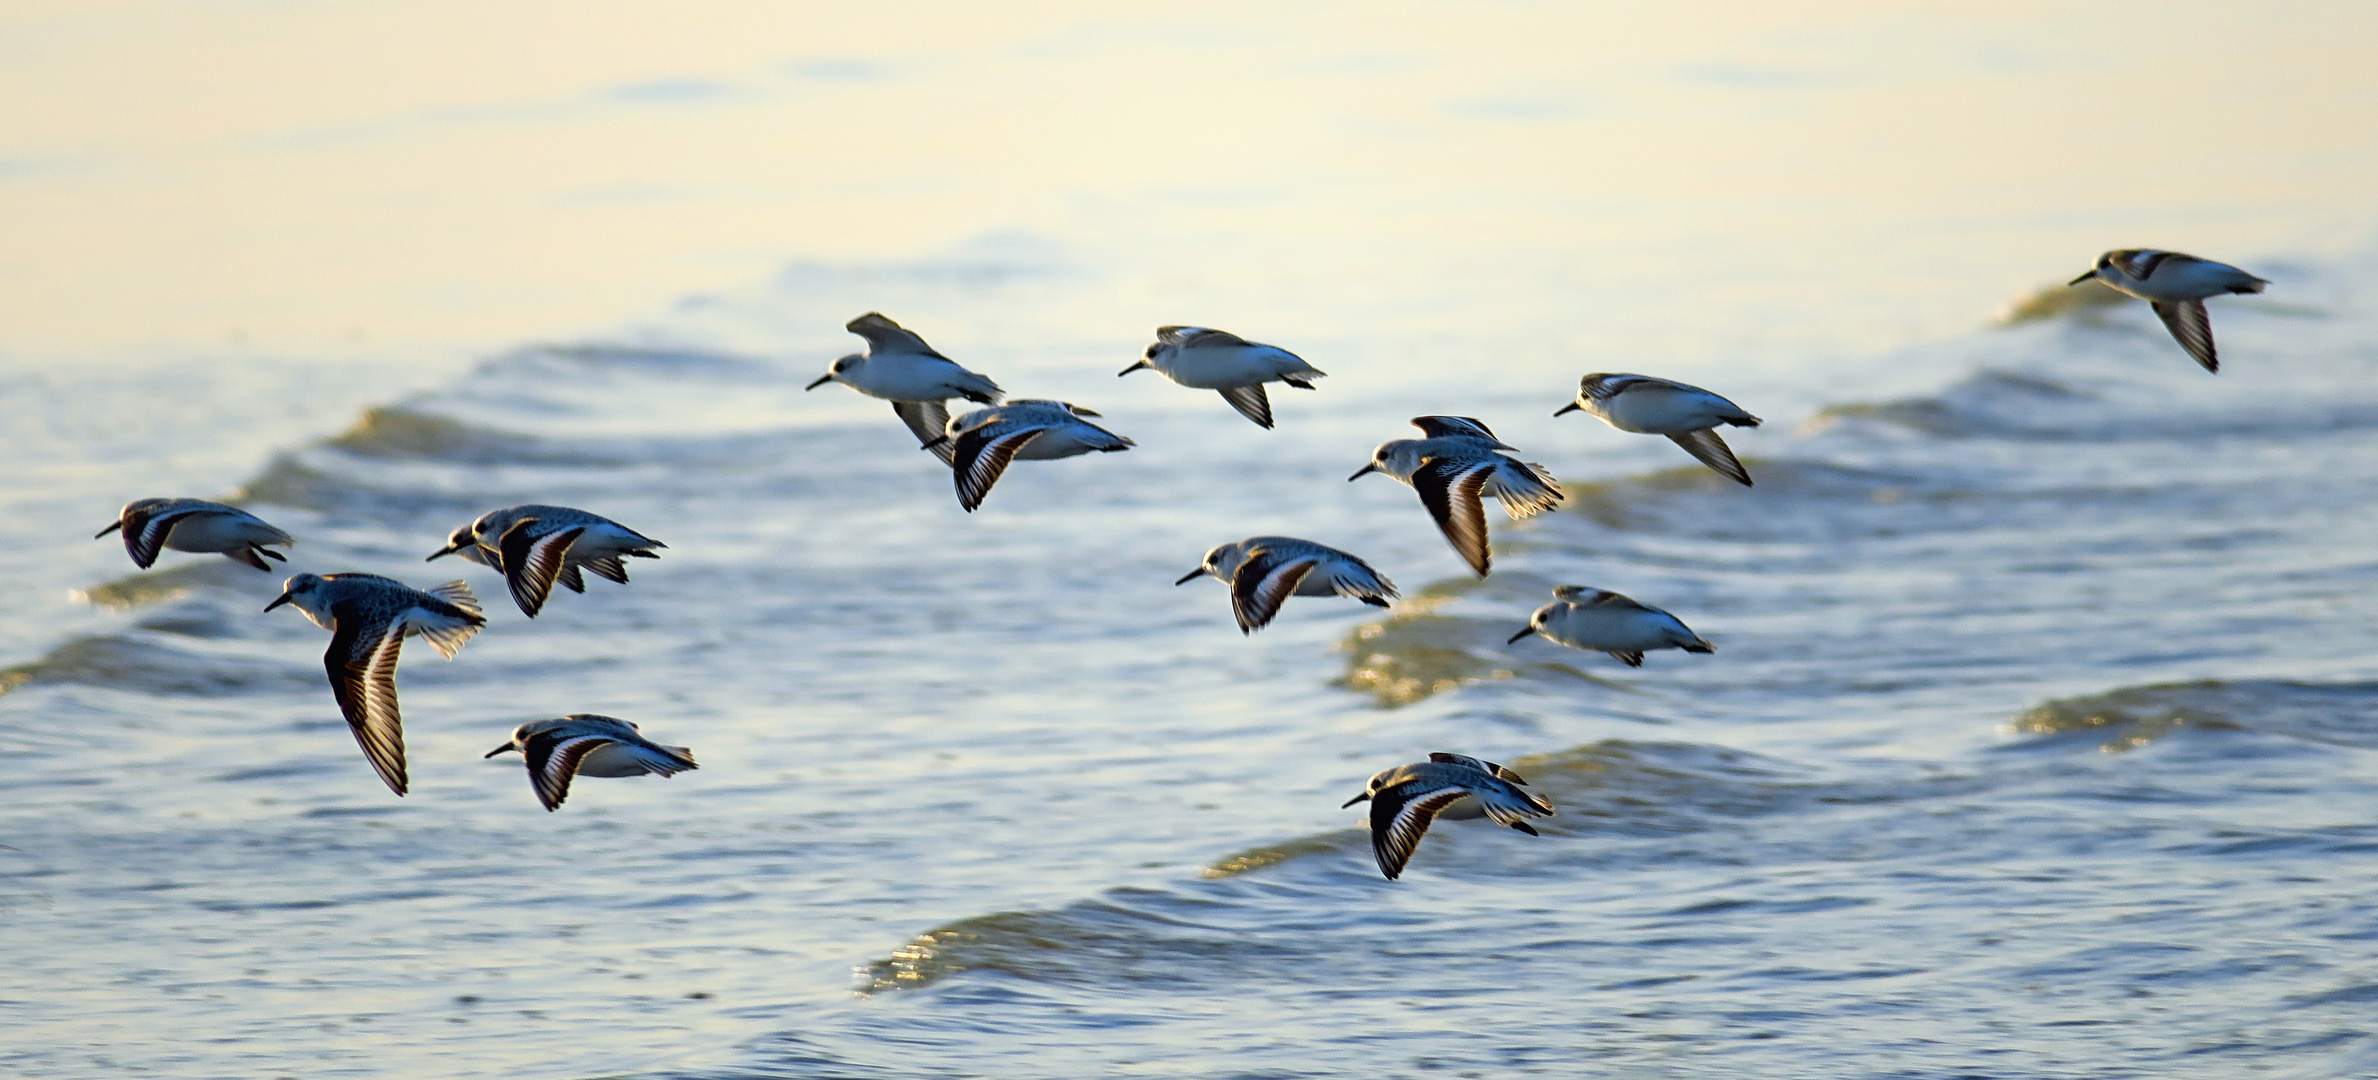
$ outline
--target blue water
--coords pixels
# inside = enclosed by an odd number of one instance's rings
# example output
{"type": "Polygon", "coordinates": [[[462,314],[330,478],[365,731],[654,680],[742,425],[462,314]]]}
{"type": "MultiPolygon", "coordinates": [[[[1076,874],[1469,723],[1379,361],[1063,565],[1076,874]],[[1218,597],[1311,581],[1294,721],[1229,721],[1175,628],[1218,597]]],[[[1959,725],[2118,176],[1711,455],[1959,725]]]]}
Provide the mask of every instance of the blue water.
{"type": "Polygon", "coordinates": [[[973,516],[882,405],[834,387],[803,393],[883,279],[811,269],[571,346],[524,346],[466,372],[347,376],[255,363],[180,382],[62,374],[0,386],[12,434],[28,473],[5,516],[11,596],[0,712],[0,1069],[23,1075],[882,1076],[2350,1076],[2375,1074],[2378,663],[2371,662],[2378,428],[2371,262],[2275,263],[2272,298],[2216,303],[2225,373],[2199,372],[2140,307],[2102,308],[1794,370],[1642,367],[1719,387],[1770,421],[1733,439],[1760,483],[1742,490],[1656,440],[1553,414],[1585,368],[1561,356],[1441,369],[1389,363],[1404,343],[1359,331],[1303,352],[1332,376],[1318,393],[1275,393],[1278,431],[1253,428],[1211,394],[1115,375],[1144,345],[1136,331],[1012,317],[1098,275],[921,276],[898,286],[896,318],[1002,340],[961,358],[1021,393],[1089,404],[1137,450],[1015,467],[973,516]],[[400,675],[415,787],[400,801],[371,777],[321,681],[322,631],[265,605],[278,581],[218,559],[172,554],[146,574],[90,535],[124,498],[228,493],[300,537],[293,570],[370,570],[426,586],[465,572],[492,624],[451,664],[416,644],[400,675]],[[1343,478],[1428,406],[1482,417],[1568,484],[1568,508],[1522,525],[1493,514],[1497,574],[1471,580],[1403,486],[1343,478]],[[420,561],[479,511],[529,500],[588,507],[666,541],[665,557],[522,620],[490,571],[420,561]],[[1439,749],[1513,764],[1560,808],[1535,839],[1477,821],[1441,821],[1400,883],[1379,879],[1352,795],[1371,772],[1439,749]],[[1397,610],[1296,599],[1272,628],[1242,638],[1215,583],[1170,584],[1215,543],[1267,532],[1307,536],[1360,552],[1405,588],[1397,610]],[[627,717],[704,762],[675,779],[583,780],[558,814],[537,807],[515,758],[480,760],[520,720],[585,710],[627,717]],[[1605,586],[1672,610],[1719,645],[1715,656],[1656,653],[1643,669],[1509,635],[1559,582],[1605,586]]]}

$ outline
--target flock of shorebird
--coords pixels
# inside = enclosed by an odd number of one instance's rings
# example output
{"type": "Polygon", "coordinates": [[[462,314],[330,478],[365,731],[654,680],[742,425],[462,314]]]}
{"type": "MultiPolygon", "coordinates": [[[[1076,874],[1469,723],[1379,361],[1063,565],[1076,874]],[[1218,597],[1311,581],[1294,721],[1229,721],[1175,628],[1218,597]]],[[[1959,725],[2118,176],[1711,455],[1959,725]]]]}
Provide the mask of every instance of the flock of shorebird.
{"type": "MultiPolygon", "coordinates": [[[[959,505],[974,512],[1012,462],[1127,450],[1134,442],[1093,422],[1100,414],[1059,400],[1010,400],[990,378],[965,369],[889,318],[871,312],[846,324],[868,349],[838,359],[808,390],[833,381],[887,402],[922,444],[950,467],[959,505]],[[986,407],[953,417],[953,397],[986,407]]],[[[333,636],[324,660],[333,693],[365,756],[392,792],[407,792],[408,774],[394,677],[403,639],[418,635],[449,660],[487,623],[470,588],[459,580],[425,590],[369,573],[298,574],[265,609],[292,605],[333,636]]],[[[1384,442],[1349,480],[1379,471],[1412,487],[1455,552],[1481,578],[1492,568],[1483,502],[1491,496],[1514,521],[1557,507],[1564,494],[1545,468],[1508,455],[1518,452],[1475,418],[1435,415],[1412,419],[1425,437],[1384,442]]],[[[661,543],[597,514],[533,503],[494,511],[454,531],[430,561],[452,554],[499,571],[522,614],[536,618],[556,585],[584,593],[583,571],[625,585],[627,558],[657,558],[661,543]]],[[[1510,769],[1472,757],[1442,752],[1377,773],[1346,806],[1369,800],[1372,844],[1380,872],[1396,879],[1434,818],[1457,800],[1470,797],[1493,822],[1535,835],[1527,820],[1555,812],[1510,769]]],[[[1354,554],[1298,537],[1258,536],[1214,547],[1177,585],[1208,575],[1229,584],[1235,622],[1245,634],[1269,625],[1289,596],[1342,596],[1383,608],[1399,595],[1391,581],[1354,554]]],[[[1724,426],[1756,427],[1760,419],[1712,391],[1647,375],[1596,373],[1584,376],[1574,400],[1553,414],[1583,411],[1622,431],[1666,436],[1711,469],[1747,487],[1753,479],[1717,432],[1724,426]]],[[[668,776],[698,767],[688,749],[650,742],[630,722],[594,713],[519,724],[508,742],[487,754],[521,753],[538,800],[549,812],[562,805],[574,777],[668,776]]],[[[1150,368],[1185,387],[1214,390],[1250,422],[1273,427],[1266,382],[1310,390],[1323,373],[1287,350],[1209,328],[1168,326],[1123,375],[1150,368]]],[[[2072,284],[2094,279],[2149,302],[2186,351],[2209,371],[2219,368],[2203,300],[2225,293],[2259,293],[2268,282],[2235,267],[2157,249],[2109,251],[2072,284]]],[[[98,537],[118,530],[134,563],[146,570],[164,550],[220,554],[265,572],[295,538],[242,509],[205,500],[155,498],[132,501],[98,537]]],[[[1533,635],[1640,667],[1651,650],[1713,653],[1715,647],[1669,613],[1610,591],[1564,584],[1509,642],[1533,635]]]]}

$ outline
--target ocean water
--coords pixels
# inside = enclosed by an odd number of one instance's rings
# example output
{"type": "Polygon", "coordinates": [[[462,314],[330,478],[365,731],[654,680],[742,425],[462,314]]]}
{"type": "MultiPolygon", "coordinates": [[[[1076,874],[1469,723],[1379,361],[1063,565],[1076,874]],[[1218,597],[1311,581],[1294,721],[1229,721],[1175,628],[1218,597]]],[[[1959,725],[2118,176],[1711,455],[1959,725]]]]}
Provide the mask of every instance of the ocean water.
{"type": "Polygon", "coordinates": [[[1255,429],[1213,396],[1134,374],[1138,330],[1077,320],[1127,280],[1058,250],[1011,244],[908,267],[805,267],[572,344],[524,345],[459,371],[331,371],[228,359],[209,377],[56,372],[5,387],[14,461],[0,724],[1,1069],[16,1075],[744,1077],[1054,1076],[2356,1076],[2378,1072],[2367,1009],[2378,996],[2378,663],[2372,662],[2378,519],[2378,259],[2260,260],[2272,293],[2215,303],[2224,374],[2198,371],[2141,305],[2099,306],[1792,369],[1661,368],[1720,388],[1768,420],[1733,437],[1759,486],[1727,483],[1665,442],[1553,414],[1583,368],[1565,356],[1415,367],[1388,329],[1291,344],[1331,375],[1317,392],[1275,391],[1278,431],[1255,429]],[[340,721],[318,666],[328,636],[270,601],[278,577],[181,553],[132,574],[116,541],[88,539],[123,497],[226,493],[300,537],[291,569],[376,571],[424,586],[462,574],[489,604],[490,627],[450,663],[415,643],[399,675],[415,788],[401,801],[379,786],[340,721]],[[873,305],[975,346],[947,349],[1021,394],[1080,401],[1140,444],[1128,453],[1017,465],[972,516],[881,403],[805,384],[852,341],[831,328],[873,305]],[[1495,576],[1469,578],[1404,486],[1344,477],[1428,408],[1479,416],[1566,482],[1565,509],[1519,525],[1494,514],[1495,576]],[[666,541],[664,557],[523,620],[488,570],[420,560],[479,511],[531,500],[588,507],[666,541]],[[1560,808],[1535,839],[1476,820],[1440,821],[1399,883],[1379,879],[1352,796],[1371,772],[1442,748],[1510,763],[1560,808]],[[1212,544],[1276,531],[1365,555],[1408,594],[1394,611],[1300,598],[1261,634],[1238,635],[1216,582],[1172,585],[1212,544]],[[481,760],[522,719],[604,711],[695,750],[704,767],[670,779],[582,780],[558,814],[537,807],[516,758],[481,760]],[[1643,669],[1509,635],[1558,582],[1610,587],[1674,611],[1719,646],[1715,656],[1656,653],[1643,669]]]}

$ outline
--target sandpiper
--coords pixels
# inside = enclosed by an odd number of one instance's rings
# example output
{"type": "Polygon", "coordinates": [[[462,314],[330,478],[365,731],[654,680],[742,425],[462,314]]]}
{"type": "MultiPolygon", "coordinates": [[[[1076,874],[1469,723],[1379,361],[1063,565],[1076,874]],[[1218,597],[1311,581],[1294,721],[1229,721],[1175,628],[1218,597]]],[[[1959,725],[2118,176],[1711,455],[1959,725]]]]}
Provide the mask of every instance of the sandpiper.
{"type": "Polygon", "coordinates": [[[266,559],[287,561],[282,554],[269,550],[269,546],[294,546],[295,540],[282,530],[235,506],[189,498],[146,498],[125,504],[117,521],[94,534],[94,540],[120,530],[128,553],[135,565],[145,570],[153,565],[162,550],[221,554],[232,560],[268,572],[274,567],[266,559]]]}
{"type": "Polygon", "coordinates": [[[1715,429],[1720,426],[1757,427],[1762,421],[1725,398],[1703,389],[1674,381],[1633,374],[1597,373],[1583,376],[1576,399],[1553,415],[1583,410],[1621,431],[1665,435],[1709,468],[1750,487],[1752,479],[1715,429]]]}
{"type": "Polygon", "coordinates": [[[1250,633],[1270,623],[1288,596],[1346,596],[1380,608],[1390,607],[1388,600],[1399,595],[1392,583],[1363,560],[1347,552],[1304,539],[1274,536],[1259,536],[1211,548],[1200,567],[1177,580],[1176,586],[1205,575],[1230,583],[1234,614],[1243,633],[1250,633]]]}
{"type": "Polygon", "coordinates": [[[1553,590],[1557,599],[1533,612],[1529,626],[1512,635],[1507,644],[1537,634],[1557,643],[1584,650],[1606,652],[1632,667],[1642,667],[1646,651],[1675,648],[1694,653],[1714,653],[1714,647],[1666,611],[1646,605],[1614,592],[1576,585],[1562,585],[1553,590]]]}
{"type": "Polygon", "coordinates": [[[954,446],[953,479],[959,501],[967,513],[976,510],[1012,460],[1052,460],[1093,452],[1117,452],[1133,448],[1134,442],[1088,421],[1101,414],[1068,403],[1038,399],[1023,399],[950,418],[943,435],[925,447],[954,446]]]}
{"type": "Polygon", "coordinates": [[[467,584],[459,580],[424,591],[375,574],[345,573],[318,576],[309,573],[288,578],[283,592],[264,611],[290,603],[316,624],[334,634],[323,660],[337,701],[366,757],[390,789],[402,797],[408,788],[402,725],[394,679],[403,638],[419,634],[449,661],[486,622],[467,584]]]}
{"type": "Polygon", "coordinates": [[[1464,755],[1436,752],[1425,762],[1410,763],[1381,771],[1371,777],[1363,793],[1345,802],[1345,808],[1367,800],[1373,802],[1370,813],[1372,846],[1379,869],[1388,880],[1396,880],[1437,814],[1462,797],[1473,797],[1491,820],[1532,836],[1540,833],[1523,818],[1552,816],[1554,809],[1549,802],[1519,788],[1527,782],[1503,766],[1464,755]]]}
{"type": "Polygon", "coordinates": [[[491,511],[451,534],[447,546],[427,557],[426,562],[451,554],[503,571],[512,597],[526,616],[535,618],[557,581],[574,592],[585,592],[580,567],[622,585],[629,580],[623,557],[659,558],[654,549],[668,546],[601,516],[573,508],[532,504],[491,511]]]}
{"type": "Polygon", "coordinates": [[[1515,521],[1556,507],[1565,496],[1544,466],[1525,463],[1499,452],[1515,449],[1497,439],[1482,422],[1467,417],[1421,416],[1410,421],[1428,437],[1422,439],[1390,441],[1376,448],[1372,461],[1349,477],[1349,482],[1371,472],[1382,472],[1412,486],[1453,548],[1479,577],[1490,573],[1491,558],[1481,497],[1489,494],[1500,500],[1508,516],[1515,521]]]}
{"type": "Polygon", "coordinates": [[[2204,299],[2225,294],[2257,294],[2270,282],[2236,267],[2180,253],[2149,249],[2122,249],[2103,253],[2092,270],[2077,277],[2068,284],[2077,285],[2094,277],[2122,293],[2147,301],[2185,351],[2210,372],[2218,372],[2218,360],[2204,299]]]}
{"type": "Polygon", "coordinates": [[[1142,369],[1154,369],[1182,387],[1215,390],[1242,415],[1267,430],[1275,426],[1263,383],[1276,381],[1304,390],[1316,389],[1309,380],[1326,376],[1296,355],[1278,347],[1248,341],[1226,331],[1190,326],[1166,326],[1158,328],[1158,341],[1146,348],[1143,359],[1118,374],[1123,376],[1142,369]]]}
{"type": "Polygon", "coordinates": [[[573,776],[626,777],[650,774],[665,777],[698,768],[689,748],[665,746],[643,738],[634,723],[598,714],[575,714],[561,718],[531,721],[516,728],[510,741],[485,755],[488,759],[515,750],[523,755],[535,795],[549,812],[557,809],[567,797],[573,776]]]}
{"type": "Polygon", "coordinates": [[[840,382],[865,395],[890,401],[896,414],[921,441],[949,464],[955,448],[938,441],[945,431],[948,414],[946,400],[956,396],[981,404],[995,404],[1003,392],[991,379],[966,369],[938,353],[918,335],[879,313],[868,313],[850,321],[845,329],[867,340],[868,351],[837,358],[827,374],[807,385],[809,391],[830,382],[840,382]]]}

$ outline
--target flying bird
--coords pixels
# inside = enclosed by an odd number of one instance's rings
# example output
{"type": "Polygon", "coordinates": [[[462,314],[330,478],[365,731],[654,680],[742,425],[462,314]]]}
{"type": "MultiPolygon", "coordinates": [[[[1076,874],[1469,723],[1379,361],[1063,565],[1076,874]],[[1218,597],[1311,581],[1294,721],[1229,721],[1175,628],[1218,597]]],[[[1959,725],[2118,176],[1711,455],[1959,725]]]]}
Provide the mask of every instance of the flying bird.
{"type": "Polygon", "coordinates": [[[1746,486],[1753,484],[1750,475],[1716,431],[1719,426],[1757,427],[1762,421],[1720,395],[1687,384],[1635,374],[1596,373],[1583,376],[1575,401],[1554,413],[1556,417],[1572,411],[1585,411],[1620,431],[1665,435],[1709,468],[1746,486]]]}
{"type": "Polygon", "coordinates": [[[94,540],[119,530],[132,561],[143,570],[152,567],[162,550],[221,554],[234,561],[268,572],[273,568],[268,559],[286,562],[286,557],[269,546],[294,546],[295,540],[284,531],[237,507],[191,498],[145,498],[124,505],[118,520],[94,534],[94,540]]]}
{"type": "Polygon", "coordinates": [[[1120,372],[1118,376],[1152,368],[1180,386],[1216,390],[1238,413],[1267,430],[1275,425],[1263,383],[1277,381],[1306,391],[1315,389],[1310,380],[1326,376],[1296,355],[1272,345],[1250,342],[1226,331],[1188,326],[1159,327],[1158,341],[1146,348],[1143,359],[1120,372]]]}
{"type": "Polygon", "coordinates": [[[1512,635],[1507,644],[1535,634],[1568,647],[1606,652],[1633,668],[1642,666],[1647,651],[1675,648],[1694,653],[1714,653],[1715,647],[1666,611],[1646,605],[1614,592],[1575,585],[1555,587],[1556,600],[1534,611],[1529,626],[1512,635]]]}
{"type": "Polygon", "coordinates": [[[561,718],[531,721],[516,728],[510,741],[483,755],[488,759],[510,751],[522,753],[534,792],[548,812],[556,810],[566,798],[575,775],[612,778],[652,774],[664,777],[698,768],[689,748],[665,746],[643,738],[634,723],[598,714],[575,714],[561,718]]]}
{"type": "Polygon", "coordinates": [[[1391,441],[1377,446],[1371,462],[1348,478],[1350,482],[1372,472],[1386,473],[1413,488],[1452,547],[1480,578],[1488,575],[1492,563],[1481,496],[1498,498],[1510,519],[1519,520],[1556,507],[1564,497],[1554,478],[1540,465],[1524,463],[1501,452],[1516,449],[1496,439],[1482,422],[1467,417],[1421,416],[1410,421],[1427,436],[1421,439],[1391,441]]]}
{"type": "Polygon", "coordinates": [[[658,559],[655,549],[668,546],[601,516],[573,508],[528,504],[489,512],[451,533],[448,545],[424,559],[428,562],[452,554],[503,572],[511,595],[525,616],[536,618],[557,582],[577,594],[585,591],[581,568],[623,585],[629,580],[624,557],[658,559]]]}
{"type": "Polygon", "coordinates": [[[847,355],[834,361],[828,373],[807,385],[809,391],[831,382],[840,382],[865,395],[891,401],[894,412],[926,447],[933,448],[946,464],[951,462],[954,448],[939,442],[949,417],[946,401],[956,396],[981,404],[995,404],[1003,392],[991,379],[968,370],[938,353],[920,336],[879,313],[868,313],[850,321],[845,328],[868,341],[866,352],[847,355]]]}
{"type": "Polygon", "coordinates": [[[385,577],[365,573],[305,574],[289,577],[282,594],[264,609],[268,612],[288,603],[334,635],[323,658],[336,701],[366,757],[390,789],[402,797],[408,790],[407,767],[395,677],[403,639],[418,634],[449,661],[486,623],[467,584],[459,580],[427,590],[415,589],[385,577]]]}
{"type": "Polygon", "coordinates": [[[1207,575],[1231,585],[1233,611],[1243,634],[1268,626],[1288,596],[1346,596],[1375,607],[1388,608],[1390,599],[1399,596],[1394,585],[1362,559],[1343,551],[1300,538],[1259,536],[1212,548],[1198,568],[1178,579],[1177,586],[1207,575]]]}
{"type": "Polygon", "coordinates": [[[2182,347],[2209,372],[2218,372],[2219,364],[2204,299],[2223,294],[2260,294],[2270,282],[2236,267],[2179,253],[2150,249],[2122,249],[2103,253],[2092,270],[2077,277],[2068,284],[2077,285],[2094,278],[2127,295],[2146,300],[2182,347]]]}
{"type": "Polygon", "coordinates": [[[1370,777],[1364,792],[1347,801],[1342,808],[1371,800],[1370,822],[1372,845],[1378,868],[1388,880],[1397,880],[1436,815],[1463,796],[1473,797],[1493,821],[1530,835],[1541,835],[1523,819],[1553,816],[1554,808],[1548,801],[1520,789],[1527,782],[1501,765],[1463,755],[1434,751],[1428,761],[1405,764],[1381,771],[1370,777]]]}
{"type": "Polygon", "coordinates": [[[1093,452],[1120,452],[1134,447],[1133,441],[1089,422],[1101,414],[1066,402],[1026,398],[950,418],[943,435],[925,447],[952,446],[953,481],[960,504],[969,514],[976,510],[1013,460],[1056,460],[1093,452]]]}

